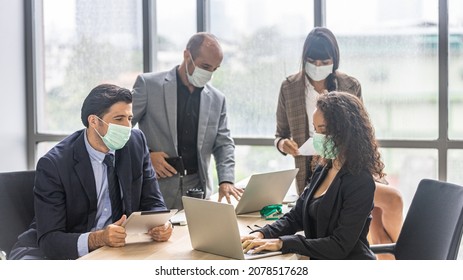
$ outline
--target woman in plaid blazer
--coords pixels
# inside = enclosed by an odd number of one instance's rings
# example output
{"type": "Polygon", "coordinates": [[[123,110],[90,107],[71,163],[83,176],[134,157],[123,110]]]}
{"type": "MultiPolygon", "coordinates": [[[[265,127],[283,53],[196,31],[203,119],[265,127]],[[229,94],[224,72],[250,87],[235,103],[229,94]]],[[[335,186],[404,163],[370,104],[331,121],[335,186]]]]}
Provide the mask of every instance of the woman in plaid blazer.
{"type": "MultiPolygon", "coordinates": [[[[332,91],[342,91],[355,95],[362,101],[361,85],[358,80],[338,70],[340,58],[339,49],[336,38],[329,29],[322,27],[316,27],[308,35],[305,41],[302,54],[302,67],[301,71],[286,78],[281,85],[276,116],[277,120],[275,147],[284,155],[290,154],[295,158],[295,166],[300,169],[295,180],[299,196],[310,181],[312,173],[311,161],[313,157],[299,155],[298,148],[312,136],[314,130],[311,118],[319,95],[332,91]]],[[[403,218],[402,210],[403,206],[402,196],[396,188],[377,182],[374,200],[375,207],[372,213],[373,217],[370,229],[370,241],[374,244],[396,242],[401,229],[403,218]]],[[[389,258],[385,254],[382,258],[389,258]]]]}

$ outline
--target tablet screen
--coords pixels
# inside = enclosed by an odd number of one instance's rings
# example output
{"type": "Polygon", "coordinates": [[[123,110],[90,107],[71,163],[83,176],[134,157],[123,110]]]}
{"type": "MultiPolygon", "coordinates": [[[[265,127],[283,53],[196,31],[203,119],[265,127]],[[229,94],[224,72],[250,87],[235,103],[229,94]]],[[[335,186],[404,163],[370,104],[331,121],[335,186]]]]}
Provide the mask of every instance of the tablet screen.
{"type": "Polygon", "coordinates": [[[122,226],[126,228],[126,234],[134,233],[138,234],[147,232],[151,229],[158,226],[163,225],[177,212],[177,209],[170,209],[172,210],[158,211],[147,211],[133,212],[127,219],[122,226]]]}

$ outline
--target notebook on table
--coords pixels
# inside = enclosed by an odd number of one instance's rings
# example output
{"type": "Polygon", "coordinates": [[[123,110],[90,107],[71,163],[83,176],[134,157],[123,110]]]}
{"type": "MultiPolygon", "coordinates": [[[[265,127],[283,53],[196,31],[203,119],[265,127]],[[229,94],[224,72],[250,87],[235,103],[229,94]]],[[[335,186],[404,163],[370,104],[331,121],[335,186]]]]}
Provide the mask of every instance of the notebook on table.
{"type": "Polygon", "coordinates": [[[236,206],[235,211],[237,215],[260,211],[265,206],[273,204],[282,204],[283,201],[291,185],[294,180],[299,169],[296,168],[287,170],[265,173],[255,174],[251,176],[245,188],[245,190],[236,206]]]}
{"type": "Polygon", "coordinates": [[[278,255],[281,254],[281,251],[270,251],[263,253],[255,254],[243,253],[240,237],[241,237],[237,220],[233,205],[207,200],[199,199],[183,196],[182,198],[189,231],[190,239],[193,249],[230,258],[243,260],[246,259],[254,259],[278,255]]]}

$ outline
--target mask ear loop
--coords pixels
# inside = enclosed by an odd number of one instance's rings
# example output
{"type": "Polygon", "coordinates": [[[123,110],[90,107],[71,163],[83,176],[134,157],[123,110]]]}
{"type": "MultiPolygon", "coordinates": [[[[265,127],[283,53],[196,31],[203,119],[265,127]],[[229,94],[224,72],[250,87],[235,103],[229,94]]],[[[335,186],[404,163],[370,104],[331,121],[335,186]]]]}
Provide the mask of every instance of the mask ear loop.
{"type": "Polygon", "coordinates": [[[96,118],[108,126],[110,125],[107,123],[99,117],[96,115],[94,115],[96,118]]]}
{"type": "MultiPolygon", "coordinates": [[[[94,115],[96,118],[105,124],[109,126],[109,124],[108,124],[96,115],[94,115]]],[[[100,137],[100,138],[104,138],[103,137],[94,126],[93,128],[95,131],[100,137]]]]}
{"type": "Polygon", "coordinates": [[[187,52],[189,52],[189,56],[194,67],[196,68],[197,66],[195,64],[190,51],[187,52]]]}
{"type": "MultiPolygon", "coordinates": [[[[190,51],[188,50],[189,57],[195,69],[194,68],[193,73],[194,73],[195,70],[197,66],[195,64],[190,51]]],[[[187,77],[190,77],[194,74],[191,74],[189,74],[188,63],[187,61],[186,64],[187,65],[185,65],[187,77]]]]}

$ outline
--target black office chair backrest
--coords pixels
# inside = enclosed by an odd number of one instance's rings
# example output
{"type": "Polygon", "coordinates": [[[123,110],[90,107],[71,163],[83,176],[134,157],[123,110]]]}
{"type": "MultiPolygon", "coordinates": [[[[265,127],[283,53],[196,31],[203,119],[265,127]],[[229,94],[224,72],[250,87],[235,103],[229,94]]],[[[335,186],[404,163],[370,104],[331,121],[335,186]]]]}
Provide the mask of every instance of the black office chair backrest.
{"type": "Polygon", "coordinates": [[[35,171],[20,171],[16,172],[10,172],[0,173],[0,250],[3,250],[8,255],[12,247],[17,240],[18,235],[25,231],[29,226],[34,216],[34,198],[33,191],[35,175],[35,171]]]}
{"type": "Polygon", "coordinates": [[[426,260],[443,260],[450,259],[452,260],[457,258],[463,227],[463,187],[450,183],[426,179],[423,179],[419,184],[407,214],[395,248],[395,255],[396,259],[426,260]]]}

